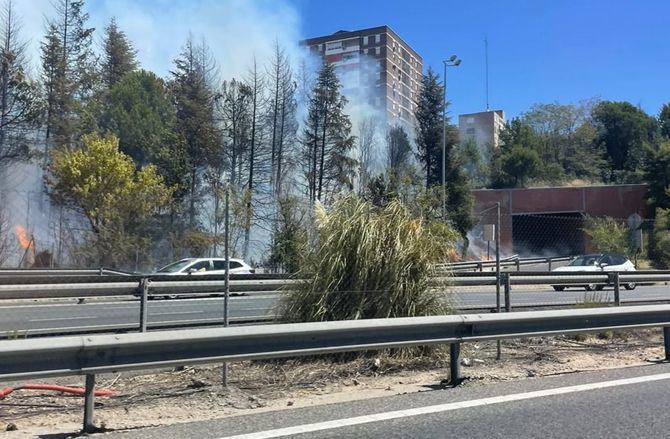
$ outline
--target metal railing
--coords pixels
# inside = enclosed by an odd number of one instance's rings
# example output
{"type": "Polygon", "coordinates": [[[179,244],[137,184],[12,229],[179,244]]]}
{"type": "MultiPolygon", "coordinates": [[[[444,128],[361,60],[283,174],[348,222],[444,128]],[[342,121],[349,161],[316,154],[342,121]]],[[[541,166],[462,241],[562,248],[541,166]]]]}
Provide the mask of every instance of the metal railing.
{"type": "Polygon", "coordinates": [[[92,421],[95,374],[201,363],[265,359],[437,344],[450,344],[450,377],[452,384],[457,385],[461,379],[459,367],[460,344],[464,342],[569,333],[664,326],[664,343],[666,360],[670,359],[670,305],[493,314],[479,314],[364,320],[187,330],[113,335],[103,335],[0,341],[0,380],[76,375],[86,375],[84,431],[91,431],[95,428],[92,421]]]}
{"type": "MultiPolygon", "coordinates": [[[[501,258],[500,263],[501,268],[515,267],[518,272],[522,267],[532,265],[547,265],[547,271],[551,271],[555,264],[562,262],[566,262],[571,260],[574,256],[550,257],[521,258],[517,255],[513,255],[505,258],[501,258]]],[[[436,265],[436,268],[449,271],[477,271],[481,272],[485,269],[494,269],[496,266],[496,260],[490,260],[486,261],[469,261],[440,264],[436,265]]]]}
{"type": "MultiPolygon", "coordinates": [[[[75,323],[69,314],[63,321],[57,319],[49,326],[44,325],[10,324],[0,331],[0,336],[31,336],[76,333],[148,330],[149,326],[153,329],[218,325],[223,315],[207,317],[194,317],[196,310],[187,318],[177,315],[148,323],[148,300],[153,297],[198,297],[204,295],[223,294],[226,282],[218,277],[198,276],[130,277],[126,276],[74,277],[55,276],[51,277],[21,278],[20,283],[2,284],[7,281],[0,278],[0,299],[32,299],[99,298],[136,297],[140,299],[134,311],[126,311],[115,320],[109,319],[104,322],[92,319],[75,323]]],[[[454,309],[467,310],[510,310],[514,307],[533,308],[541,307],[574,306],[579,303],[579,298],[563,299],[558,295],[549,297],[540,294],[532,302],[521,293],[513,294],[514,286],[535,285],[584,286],[589,285],[609,286],[613,288],[613,295],[595,300],[601,305],[608,301],[617,306],[622,303],[620,290],[622,286],[664,282],[670,282],[670,272],[579,273],[506,272],[501,274],[500,295],[496,295],[496,306],[489,303],[491,299],[468,299],[467,294],[456,296],[460,302],[454,305],[454,309]]],[[[275,321],[276,317],[272,312],[281,294],[287,293],[298,280],[275,276],[261,275],[250,279],[245,276],[234,276],[229,285],[229,292],[234,295],[257,299],[253,314],[247,313],[235,317],[235,323],[263,323],[275,321]]],[[[454,277],[434,279],[435,288],[475,287],[496,286],[496,276],[489,273],[473,273],[463,272],[454,277]]],[[[625,302],[646,303],[670,302],[670,293],[666,298],[656,292],[645,298],[628,296],[625,302]]],[[[50,303],[40,303],[41,308],[48,308],[50,303]]],[[[25,307],[28,313],[32,304],[25,307]]],[[[241,304],[251,302],[235,302],[241,304]]],[[[242,297],[238,300],[248,300],[242,297]]]]}

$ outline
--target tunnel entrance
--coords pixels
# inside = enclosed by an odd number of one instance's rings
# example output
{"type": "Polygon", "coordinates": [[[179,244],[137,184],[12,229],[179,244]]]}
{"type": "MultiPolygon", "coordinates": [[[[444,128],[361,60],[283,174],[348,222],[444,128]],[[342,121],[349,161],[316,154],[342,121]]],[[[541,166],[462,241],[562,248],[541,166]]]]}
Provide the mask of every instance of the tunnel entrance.
{"type": "Polygon", "coordinates": [[[578,212],[556,214],[532,214],[512,215],[512,233],[514,253],[527,257],[536,256],[563,256],[581,254],[585,253],[585,239],[583,230],[584,224],[584,215],[578,212]]]}

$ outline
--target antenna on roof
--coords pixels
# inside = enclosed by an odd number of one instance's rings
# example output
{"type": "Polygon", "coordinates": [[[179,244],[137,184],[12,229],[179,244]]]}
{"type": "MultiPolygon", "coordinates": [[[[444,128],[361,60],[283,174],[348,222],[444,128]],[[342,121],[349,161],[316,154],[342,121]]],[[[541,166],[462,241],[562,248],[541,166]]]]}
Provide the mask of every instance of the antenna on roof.
{"type": "Polygon", "coordinates": [[[486,105],[486,110],[489,111],[489,80],[488,57],[488,40],[486,36],[485,36],[484,40],[485,48],[485,83],[486,105]]]}

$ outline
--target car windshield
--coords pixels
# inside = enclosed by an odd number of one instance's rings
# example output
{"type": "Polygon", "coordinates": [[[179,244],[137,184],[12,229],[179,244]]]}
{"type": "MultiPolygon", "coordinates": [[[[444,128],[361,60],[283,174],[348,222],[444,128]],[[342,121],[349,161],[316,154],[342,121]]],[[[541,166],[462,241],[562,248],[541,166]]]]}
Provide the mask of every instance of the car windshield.
{"type": "Polygon", "coordinates": [[[173,273],[178,272],[184,268],[188,265],[194,260],[191,259],[184,259],[170,264],[158,270],[159,273],[173,273]]]}
{"type": "Polygon", "coordinates": [[[568,265],[571,266],[589,266],[596,265],[599,257],[598,255],[586,255],[584,256],[580,256],[572,260],[568,265]]]}

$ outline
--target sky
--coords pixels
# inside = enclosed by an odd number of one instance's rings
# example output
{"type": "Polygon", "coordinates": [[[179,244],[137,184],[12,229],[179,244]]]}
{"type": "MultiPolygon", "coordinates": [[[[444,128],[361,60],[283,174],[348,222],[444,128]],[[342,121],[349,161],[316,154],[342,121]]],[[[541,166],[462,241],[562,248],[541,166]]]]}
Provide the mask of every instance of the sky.
{"type": "MultiPolygon", "coordinates": [[[[298,55],[297,41],[303,38],[326,35],[342,29],[351,30],[387,24],[423,57],[425,68],[432,67],[442,75],[442,60],[454,54],[463,60],[461,66],[448,71],[447,93],[452,116],[486,109],[484,39],[489,41],[489,100],[491,109],[503,109],[509,117],[518,116],[536,103],[575,103],[587,99],[627,100],[652,114],[657,114],[662,104],[670,101],[670,47],[667,30],[670,23],[670,2],[663,0],[626,1],[620,0],[599,0],[455,1],[341,0],[335,1],[306,0],[87,0],[91,26],[101,29],[112,15],[135,43],[142,66],[165,76],[190,31],[196,39],[204,38],[210,45],[224,77],[244,75],[254,56],[261,61],[270,53],[275,38],[293,54],[298,55]]],[[[52,15],[51,0],[14,0],[24,23],[24,38],[29,39],[33,58],[37,60],[45,18],[52,15]]]]}

